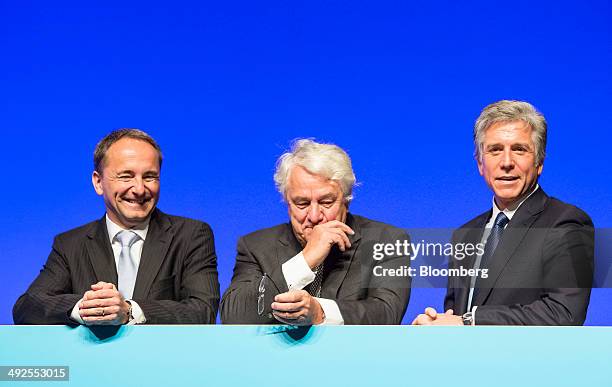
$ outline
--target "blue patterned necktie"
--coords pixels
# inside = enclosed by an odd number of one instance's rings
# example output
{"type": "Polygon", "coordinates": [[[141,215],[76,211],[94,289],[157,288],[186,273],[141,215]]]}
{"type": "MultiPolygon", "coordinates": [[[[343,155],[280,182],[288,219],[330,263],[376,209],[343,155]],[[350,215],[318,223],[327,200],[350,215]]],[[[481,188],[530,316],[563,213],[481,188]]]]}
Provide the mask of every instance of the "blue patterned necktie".
{"type": "Polygon", "coordinates": [[[500,212],[495,219],[494,224],[488,237],[485,245],[483,254],[481,258],[479,268],[482,269],[488,269],[490,262],[489,262],[495,251],[502,237],[505,227],[509,221],[508,217],[502,212],[500,212]]]}
{"type": "Polygon", "coordinates": [[[116,235],[116,239],[121,243],[121,251],[118,262],[118,289],[125,299],[132,299],[138,269],[137,265],[131,254],[131,246],[140,238],[133,231],[125,230],[120,232],[116,235]]]}

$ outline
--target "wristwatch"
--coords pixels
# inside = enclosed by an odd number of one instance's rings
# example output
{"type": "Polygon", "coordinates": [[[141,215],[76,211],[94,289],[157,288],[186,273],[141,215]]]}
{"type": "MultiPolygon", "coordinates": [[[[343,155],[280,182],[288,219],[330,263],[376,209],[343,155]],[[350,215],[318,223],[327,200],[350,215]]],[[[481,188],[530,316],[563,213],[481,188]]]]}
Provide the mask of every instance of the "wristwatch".
{"type": "Polygon", "coordinates": [[[462,315],[463,324],[469,326],[474,325],[474,317],[472,312],[468,312],[462,315]]]}
{"type": "Polygon", "coordinates": [[[134,320],[134,317],[132,311],[132,305],[130,301],[129,300],[125,300],[129,307],[127,315],[128,317],[128,321],[125,323],[128,324],[134,320]]]}

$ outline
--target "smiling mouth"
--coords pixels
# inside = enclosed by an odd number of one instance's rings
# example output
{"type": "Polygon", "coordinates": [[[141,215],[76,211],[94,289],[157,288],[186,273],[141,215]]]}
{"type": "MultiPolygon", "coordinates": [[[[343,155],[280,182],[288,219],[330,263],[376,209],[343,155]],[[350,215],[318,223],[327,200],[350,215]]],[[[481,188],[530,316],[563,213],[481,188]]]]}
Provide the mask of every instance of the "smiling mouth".
{"type": "Polygon", "coordinates": [[[133,204],[142,205],[146,203],[150,200],[150,198],[136,199],[131,199],[123,198],[122,200],[128,203],[133,204]]]}
{"type": "Polygon", "coordinates": [[[495,179],[497,180],[505,182],[510,182],[520,179],[516,176],[502,176],[495,179]]]}

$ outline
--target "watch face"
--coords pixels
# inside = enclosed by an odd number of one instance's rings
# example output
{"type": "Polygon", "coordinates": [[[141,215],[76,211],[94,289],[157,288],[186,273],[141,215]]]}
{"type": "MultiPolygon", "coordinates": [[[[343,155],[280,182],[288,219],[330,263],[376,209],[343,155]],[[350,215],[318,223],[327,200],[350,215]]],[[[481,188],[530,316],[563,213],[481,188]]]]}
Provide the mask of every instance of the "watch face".
{"type": "Polygon", "coordinates": [[[469,313],[466,313],[462,316],[464,325],[472,325],[473,320],[473,316],[471,312],[467,312],[469,313]]]}

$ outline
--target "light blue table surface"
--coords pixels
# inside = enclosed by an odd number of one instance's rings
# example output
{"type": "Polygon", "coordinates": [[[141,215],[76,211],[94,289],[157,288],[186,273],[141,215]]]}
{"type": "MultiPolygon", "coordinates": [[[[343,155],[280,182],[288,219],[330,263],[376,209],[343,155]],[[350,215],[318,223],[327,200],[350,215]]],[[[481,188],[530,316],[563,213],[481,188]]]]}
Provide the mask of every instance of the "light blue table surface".
{"type": "Polygon", "coordinates": [[[258,386],[439,386],[612,386],[612,327],[446,327],[368,326],[317,327],[296,330],[281,326],[182,326],[123,326],[116,332],[95,332],[85,327],[72,328],[60,326],[0,326],[0,365],[66,365],[70,367],[70,382],[0,382],[0,386],[63,385],[88,387],[103,386],[258,386]]]}

